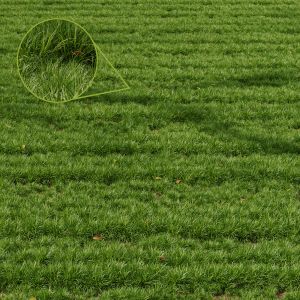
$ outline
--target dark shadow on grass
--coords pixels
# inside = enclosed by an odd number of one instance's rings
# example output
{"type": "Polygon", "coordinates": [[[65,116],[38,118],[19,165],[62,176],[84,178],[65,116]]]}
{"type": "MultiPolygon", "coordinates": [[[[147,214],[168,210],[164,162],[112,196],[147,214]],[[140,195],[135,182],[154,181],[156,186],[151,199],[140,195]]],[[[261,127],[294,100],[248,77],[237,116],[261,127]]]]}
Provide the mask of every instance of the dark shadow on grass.
{"type": "Polygon", "coordinates": [[[43,0],[42,4],[47,5],[57,5],[61,4],[61,1],[49,0],[43,0]]]}
{"type": "Polygon", "coordinates": [[[287,85],[299,79],[297,75],[290,72],[274,72],[270,73],[264,73],[247,76],[244,76],[240,78],[234,78],[233,81],[236,85],[238,85],[246,87],[261,87],[266,86],[275,87],[279,87],[287,85]]]}
{"type": "Polygon", "coordinates": [[[8,50],[8,49],[1,47],[0,48],[0,54],[8,54],[6,53],[13,52],[8,50]]]}
{"type": "Polygon", "coordinates": [[[286,86],[290,84],[299,82],[300,78],[298,70],[291,70],[284,72],[280,71],[264,72],[248,75],[246,75],[239,77],[234,76],[221,80],[217,78],[215,80],[211,80],[206,82],[205,81],[199,82],[199,87],[203,88],[214,87],[226,87],[230,88],[239,87],[279,87],[286,86]]]}
{"type": "Polygon", "coordinates": [[[172,122],[187,123],[193,123],[201,132],[205,132],[222,140],[223,139],[229,140],[234,142],[238,141],[247,143],[249,149],[253,148],[253,153],[276,154],[300,154],[300,145],[298,140],[291,141],[287,140],[284,136],[280,135],[274,138],[274,132],[269,134],[267,133],[261,133],[253,131],[246,131],[246,128],[243,130],[239,128],[240,124],[232,119],[229,120],[220,115],[215,109],[211,108],[199,109],[195,109],[195,106],[184,106],[184,109],[178,110],[173,116],[171,120],[172,122]]]}
{"type": "Polygon", "coordinates": [[[272,137],[259,136],[258,134],[254,133],[243,133],[236,130],[235,130],[230,134],[234,137],[235,137],[240,140],[250,141],[252,143],[259,146],[265,154],[300,154],[300,147],[299,143],[295,142],[292,142],[288,141],[281,137],[276,138],[272,137]]]}
{"type": "Polygon", "coordinates": [[[280,87],[291,84],[290,83],[299,81],[298,72],[294,71],[281,72],[279,71],[274,71],[272,72],[264,72],[257,74],[250,75],[246,76],[229,78],[226,82],[221,82],[221,85],[228,86],[228,87],[232,86],[249,87],[280,87]]]}
{"type": "Polygon", "coordinates": [[[276,154],[300,154],[300,147],[299,143],[287,140],[281,136],[275,137],[267,134],[263,135],[252,131],[248,132],[235,128],[236,125],[232,123],[224,121],[215,122],[201,128],[200,130],[208,133],[212,135],[219,135],[220,139],[225,138],[226,140],[239,141],[239,142],[243,141],[247,144],[249,148],[253,148],[253,153],[276,154]]]}

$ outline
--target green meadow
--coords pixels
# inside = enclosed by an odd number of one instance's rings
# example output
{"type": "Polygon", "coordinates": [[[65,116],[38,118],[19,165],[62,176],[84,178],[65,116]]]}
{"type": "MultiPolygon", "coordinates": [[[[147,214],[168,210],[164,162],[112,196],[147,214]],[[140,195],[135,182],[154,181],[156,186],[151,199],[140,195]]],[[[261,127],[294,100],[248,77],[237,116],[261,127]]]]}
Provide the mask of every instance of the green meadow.
{"type": "MultiPolygon", "coordinates": [[[[72,0],[0,0],[0,282],[0,299],[18,300],[63,299],[77,300],[144,299],[215,299],[300,299],[300,55],[300,2],[296,0],[72,0]],[[32,26],[47,19],[60,17],[70,19],[84,27],[130,86],[130,90],[53,105],[37,99],[24,88],[17,71],[17,52],[22,39],[32,26]]],[[[98,84],[105,90],[105,80],[98,84]]]]}

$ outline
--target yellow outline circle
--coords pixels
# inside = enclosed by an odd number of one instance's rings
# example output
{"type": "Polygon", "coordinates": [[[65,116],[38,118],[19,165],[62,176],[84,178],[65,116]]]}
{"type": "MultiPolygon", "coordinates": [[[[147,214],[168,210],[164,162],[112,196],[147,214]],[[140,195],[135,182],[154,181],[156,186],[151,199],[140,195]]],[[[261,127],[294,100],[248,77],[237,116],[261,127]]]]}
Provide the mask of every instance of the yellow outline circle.
{"type": "Polygon", "coordinates": [[[25,88],[35,97],[40,100],[50,103],[54,103],[58,104],[60,103],[64,103],[76,100],[81,96],[90,88],[93,83],[95,78],[98,71],[98,59],[99,61],[98,55],[97,46],[90,34],[80,25],[74,21],[68,19],[60,18],[51,18],[42,21],[36,24],[29,29],[24,36],[21,41],[18,48],[17,55],[17,68],[19,76],[25,88]],[[96,53],[96,66],[94,74],[92,78],[86,87],[81,94],[75,98],[67,99],[69,100],[55,101],[47,100],[39,96],[38,96],[33,92],[31,90],[26,84],[24,81],[22,76],[20,72],[19,61],[19,55],[21,47],[24,41],[27,36],[33,29],[41,24],[48,22],[53,20],[59,20],[68,22],[72,23],[77,26],[85,32],[92,42],[96,53]]]}

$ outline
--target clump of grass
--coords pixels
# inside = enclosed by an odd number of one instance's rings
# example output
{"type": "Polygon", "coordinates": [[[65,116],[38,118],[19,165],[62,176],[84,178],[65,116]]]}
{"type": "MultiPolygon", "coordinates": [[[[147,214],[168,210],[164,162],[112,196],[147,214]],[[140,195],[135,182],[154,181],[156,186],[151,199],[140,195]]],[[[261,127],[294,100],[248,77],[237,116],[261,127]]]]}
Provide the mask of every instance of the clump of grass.
{"type": "Polygon", "coordinates": [[[91,82],[94,76],[96,68],[96,51],[93,42],[87,33],[83,29],[72,22],[56,19],[44,22],[34,27],[26,36],[22,42],[19,50],[18,61],[20,74],[25,84],[31,92],[43,99],[50,101],[63,101],[72,99],[77,97],[87,89],[91,82]]]}

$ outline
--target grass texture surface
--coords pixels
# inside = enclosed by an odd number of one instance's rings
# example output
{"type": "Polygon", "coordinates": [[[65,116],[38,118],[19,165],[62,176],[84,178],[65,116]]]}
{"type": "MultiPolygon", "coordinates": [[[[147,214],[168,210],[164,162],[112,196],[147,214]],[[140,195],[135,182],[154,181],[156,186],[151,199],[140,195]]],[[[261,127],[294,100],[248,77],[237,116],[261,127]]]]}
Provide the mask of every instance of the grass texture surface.
{"type": "Polygon", "coordinates": [[[0,5],[0,74],[0,299],[256,299],[300,299],[300,221],[299,161],[300,37],[300,2],[291,0],[221,0],[100,1],[1,0],[0,5]],[[129,91],[55,105],[37,100],[25,90],[17,74],[16,55],[18,46],[28,29],[39,22],[52,17],[70,18],[84,27],[130,85],[129,91]]]}

